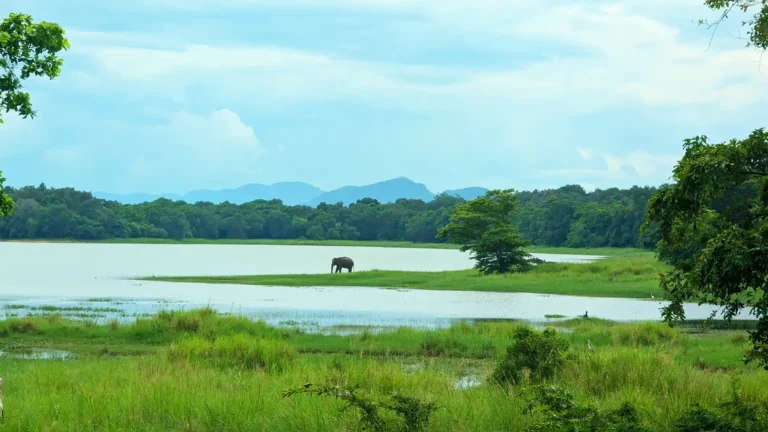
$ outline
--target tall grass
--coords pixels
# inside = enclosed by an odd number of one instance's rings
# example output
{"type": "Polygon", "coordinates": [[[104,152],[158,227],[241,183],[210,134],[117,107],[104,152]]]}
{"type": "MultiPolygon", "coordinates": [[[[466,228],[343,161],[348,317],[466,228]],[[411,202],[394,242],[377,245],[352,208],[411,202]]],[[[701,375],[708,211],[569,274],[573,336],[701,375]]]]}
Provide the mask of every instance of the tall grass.
{"type": "MultiPolygon", "coordinates": [[[[428,431],[522,431],[538,417],[525,412],[524,400],[517,397],[526,391],[524,387],[507,390],[489,383],[467,390],[454,388],[454,377],[429,367],[414,371],[404,371],[396,360],[354,356],[301,356],[286,365],[282,373],[277,374],[261,368],[215,367],[208,362],[180,361],[169,356],[153,355],[148,357],[111,359],[87,358],[73,362],[25,361],[0,358],[0,368],[4,375],[5,430],[71,430],[94,431],[151,430],[192,431],[223,430],[318,431],[351,430],[358,420],[353,412],[340,412],[342,404],[337,400],[305,397],[280,399],[284,390],[308,383],[329,382],[341,386],[358,386],[363,394],[376,399],[394,392],[437,403],[428,431]]],[[[639,406],[643,422],[655,431],[670,431],[676,418],[696,402],[712,407],[730,395],[731,375],[706,372],[677,361],[666,352],[642,351],[627,347],[611,347],[588,353],[583,350],[550,382],[573,390],[580,402],[594,404],[602,408],[616,408],[626,400],[639,406]]],[[[768,380],[763,372],[748,371],[737,387],[749,400],[765,400],[768,380]]]]}
{"type": "MultiPolygon", "coordinates": [[[[239,316],[223,316],[210,309],[164,313],[115,328],[107,324],[88,326],[53,316],[0,321],[1,345],[47,346],[58,343],[83,352],[75,361],[32,361],[0,356],[0,372],[5,382],[3,392],[6,418],[3,431],[42,430],[114,431],[141,430],[201,431],[208,430],[332,431],[350,429],[358,422],[355,412],[341,411],[342,401],[307,397],[281,398],[282,391],[309,383],[329,383],[343,387],[358,387],[365,396],[381,401],[394,392],[438,404],[429,424],[429,431],[522,431],[540,417],[526,412],[522,397],[526,386],[500,387],[487,378],[521,327],[520,323],[487,322],[474,324],[460,322],[445,330],[427,331],[404,328],[379,334],[327,336],[283,330],[239,316]],[[93,344],[119,350],[120,346],[156,346],[141,356],[104,356],[90,349],[93,344]],[[455,380],[466,373],[478,374],[483,384],[466,390],[456,389],[455,380]]],[[[653,431],[673,430],[675,420],[697,402],[713,407],[730,396],[734,378],[738,377],[737,387],[747,401],[765,401],[768,396],[768,374],[739,362],[745,340],[734,333],[690,334],[655,323],[620,324],[592,319],[559,323],[559,337],[569,343],[567,361],[547,382],[572,390],[580,403],[596,404],[600,408],[617,408],[626,400],[638,407],[643,423],[653,431]],[[702,366],[700,361],[721,363],[725,368],[702,366]],[[595,351],[586,350],[586,339],[590,339],[595,351]]]]}
{"type": "Polygon", "coordinates": [[[241,334],[226,336],[211,340],[197,336],[183,338],[177,343],[172,344],[169,349],[169,359],[173,361],[186,361],[221,368],[248,369],[261,369],[273,372],[282,372],[292,363],[296,356],[296,352],[294,347],[283,342],[251,337],[241,334]]]}

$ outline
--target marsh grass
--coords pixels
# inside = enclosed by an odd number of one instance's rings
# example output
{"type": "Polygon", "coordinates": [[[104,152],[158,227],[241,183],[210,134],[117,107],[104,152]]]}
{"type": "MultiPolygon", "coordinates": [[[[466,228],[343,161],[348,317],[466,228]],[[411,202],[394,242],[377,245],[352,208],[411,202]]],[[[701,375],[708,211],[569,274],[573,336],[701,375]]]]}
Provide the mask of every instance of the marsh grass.
{"type": "Polygon", "coordinates": [[[152,277],[143,279],[156,281],[283,286],[340,286],[394,288],[407,288],[431,290],[506,292],[523,292],[582,296],[651,299],[651,295],[662,299],[663,293],[659,287],[659,274],[668,268],[651,256],[641,255],[632,257],[602,260],[586,264],[571,264],[549,263],[536,266],[528,273],[501,275],[480,275],[475,270],[435,272],[382,271],[378,270],[336,274],[276,275],[208,277],[152,277]]]}
{"type": "Polygon", "coordinates": [[[296,354],[295,347],[284,342],[251,337],[241,334],[219,337],[212,340],[196,336],[183,338],[177,343],[172,344],[169,349],[169,359],[173,361],[188,361],[220,368],[251,369],[261,369],[273,372],[282,372],[294,361],[296,354]]]}
{"type": "MultiPolygon", "coordinates": [[[[344,404],[334,398],[296,397],[282,400],[282,392],[311,382],[358,387],[363,396],[385,401],[394,392],[438,405],[429,422],[428,431],[522,431],[542,418],[539,414],[527,414],[523,397],[528,385],[503,387],[488,379],[523,324],[506,322],[458,323],[446,329],[431,331],[402,328],[382,333],[325,336],[272,327],[257,321],[204,309],[184,312],[166,312],[112,329],[109,324],[88,326],[59,317],[38,317],[1,321],[2,344],[30,347],[64,344],[79,354],[77,360],[65,362],[0,357],[0,374],[5,380],[3,391],[6,418],[2,430],[95,431],[195,431],[218,430],[322,431],[353,430],[359,419],[355,411],[340,411],[344,404]],[[457,377],[476,373],[484,383],[464,390],[455,388],[457,377]],[[99,355],[95,347],[115,352],[145,349],[143,355],[99,355]],[[434,356],[425,356],[425,346],[434,356]]],[[[618,409],[624,401],[634,404],[644,425],[652,431],[674,431],[677,420],[697,403],[710,408],[729,398],[735,384],[744,400],[764,403],[768,396],[768,373],[740,362],[744,341],[735,331],[690,334],[655,323],[621,324],[591,319],[557,322],[558,337],[568,342],[568,357],[544,382],[572,390],[578,403],[587,403],[603,410],[618,409]],[[586,350],[586,339],[590,339],[595,351],[586,350]],[[699,359],[714,365],[701,367],[699,359]]]]}

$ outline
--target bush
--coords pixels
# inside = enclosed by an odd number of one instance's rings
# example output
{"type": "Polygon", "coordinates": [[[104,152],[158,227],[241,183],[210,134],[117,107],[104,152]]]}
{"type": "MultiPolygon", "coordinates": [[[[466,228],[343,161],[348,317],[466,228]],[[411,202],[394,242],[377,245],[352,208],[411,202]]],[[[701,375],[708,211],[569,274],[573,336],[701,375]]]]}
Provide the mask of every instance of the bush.
{"type": "Polygon", "coordinates": [[[542,332],[538,332],[528,327],[518,327],[515,331],[515,340],[511,346],[507,348],[506,356],[497,366],[492,376],[494,380],[501,385],[516,384],[520,383],[526,369],[531,379],[537,381],[553,377],[556,372],[561,369],[565,362],[565,356],[569,346],[567,341],[560,339],[553,328],[548,328],[542,332]]]}
{"type": "Polygon", "coordinates": [[[282,372],[292,363],[296,355],[295,349],[290,345],[277,341],[264,340],[244,335],[222,336],[212,340],[199,337],[188,337],[171,346],[169,350],[169,358],[173,361],[184,360],[220,368],[253,369],[262,369],[274,372],[282,372]]]}
{"type": "Polygon", "coordinates": [[[8,320],[8,330],[10,333],[31,334],[40,334],[41,332],[36,322],[31,318],[26,318],[22,320],[8,320]]]}
{"type": "Polygon", "coordinates": [[[309,383],[300,388],[286,391],[283,395],[284,398],[301,393],[323,396],[331,396],[344,402],[343,411],[354,409],[359,410],[359,418],[356,430],[372,430],[376,432],[422,432],[427,430],[431,416],[437,407],[434,403],[422,401],[418,398],[394,394],[389,395],[384,401],[378,402],[371,397],[359,394],[356,387],[344,387],[328,384],[316,386],[309,383]]]}
{"type": "Polygon", "coordinates": [[[623,403],[617,410],[601,411],[595,407],[576,404],[574,395],[568,390],[555,386],[534,387],[533,396],[528,400],[527,412],[540,412],[540,419],[526,430],[529,432],[575,432],[579,431],[602,432],[645,432],[649,431],[641,424],[636,408],[628,402],[623,403]]]}
{"type": "Polygon", "coordinates": [[[680,432],[761,432],[768,431],[768,401],[754,402],[746,401],[737,390],[735,384],[730,400],[724,402],[715,408],[706,408],[698,403],[682,414],[675,424],[675,431],[680,432]]]}

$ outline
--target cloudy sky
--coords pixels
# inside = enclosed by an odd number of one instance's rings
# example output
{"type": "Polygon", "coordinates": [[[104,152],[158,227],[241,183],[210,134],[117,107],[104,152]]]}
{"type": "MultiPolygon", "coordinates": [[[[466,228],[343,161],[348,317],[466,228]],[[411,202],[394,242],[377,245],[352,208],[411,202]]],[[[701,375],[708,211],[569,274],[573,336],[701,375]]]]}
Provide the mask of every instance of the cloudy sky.
{"type": "Polygon", "coordinates": [[[6,114],[0,130],[0,166],[11,185],[45,184],[111,192],[182,192],[199,188],[226,188],[248,183],[305,181],[326,189],[405,176],[424,183],[433,191],[470,186],[534,189],[578,183],[588,188],[659,184],[668,180],[685,138],[703,134],[717,141],[746,136],[752,129],[765,126],[768,107],[768,58],[761,69],[760,54],[738,39],[741,16],[733,15],[731,24],[721,27],[708,50],[711,33],[693,21],[715,17],[697,0],[627,0],[615,3],[592,0],[135,0],[1,0],[0,16],[19,11],[64,26],[71,44],[60,79],[27,81],[38,117],[24,120],[6,114]]]}

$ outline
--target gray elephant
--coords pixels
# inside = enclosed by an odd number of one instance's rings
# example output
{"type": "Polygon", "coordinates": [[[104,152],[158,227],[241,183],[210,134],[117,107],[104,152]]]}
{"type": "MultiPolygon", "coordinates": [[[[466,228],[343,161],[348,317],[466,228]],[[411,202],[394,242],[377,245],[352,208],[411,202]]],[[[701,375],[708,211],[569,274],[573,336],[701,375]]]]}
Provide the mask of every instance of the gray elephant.
{"type": "Polygon", "coordinates": [[[334,273],[334,265],[336,268],[336,273],[341,272],[342,268],[348,269],[348,272],[352,272],[352,270],[354,263],[352,259],[348,257],[337,257],[332,259],[332,263],[331,272],[334,273]]]}

